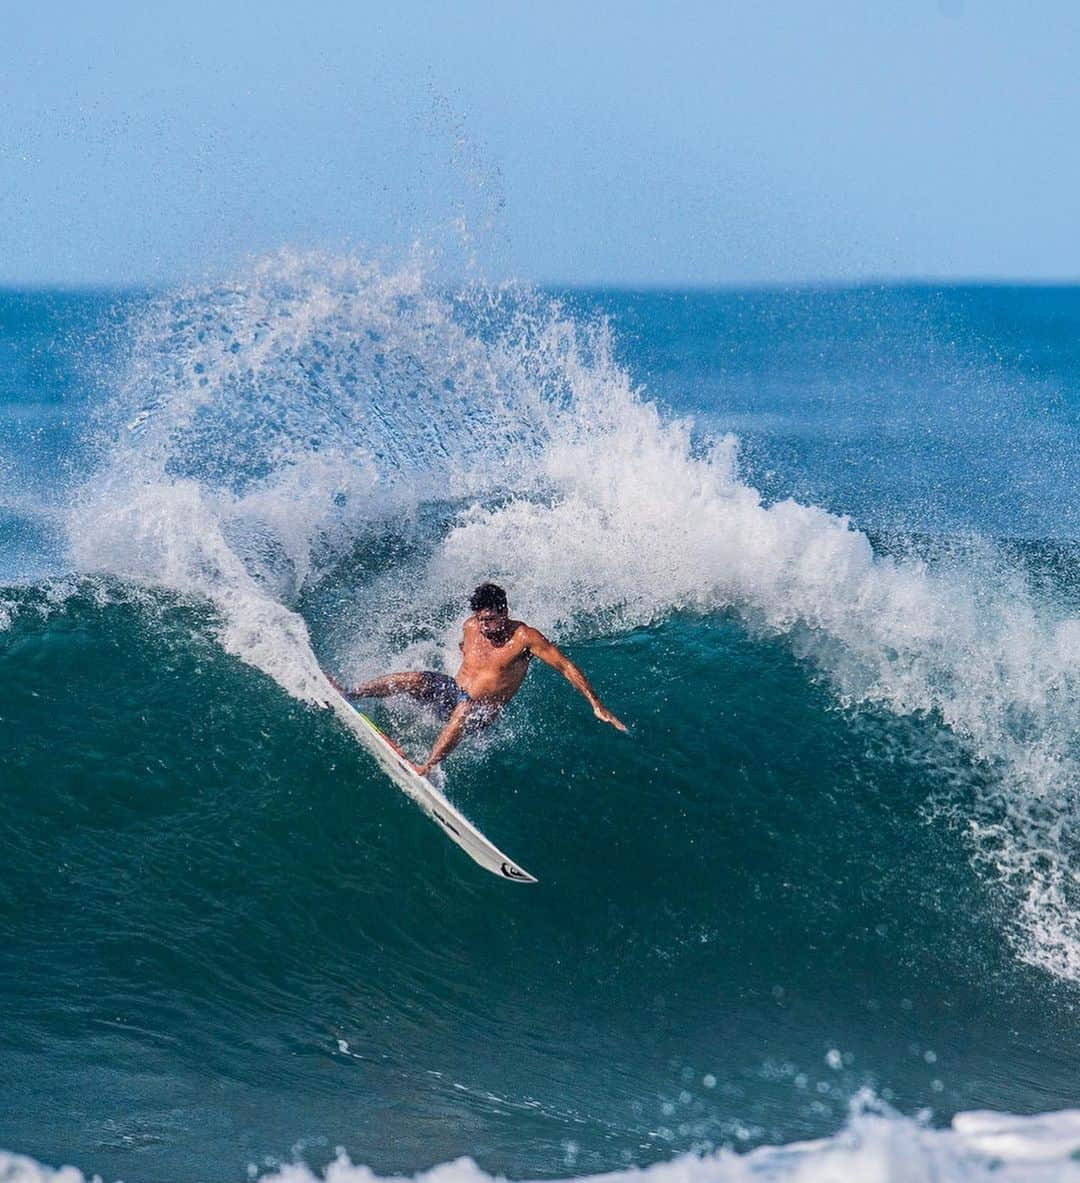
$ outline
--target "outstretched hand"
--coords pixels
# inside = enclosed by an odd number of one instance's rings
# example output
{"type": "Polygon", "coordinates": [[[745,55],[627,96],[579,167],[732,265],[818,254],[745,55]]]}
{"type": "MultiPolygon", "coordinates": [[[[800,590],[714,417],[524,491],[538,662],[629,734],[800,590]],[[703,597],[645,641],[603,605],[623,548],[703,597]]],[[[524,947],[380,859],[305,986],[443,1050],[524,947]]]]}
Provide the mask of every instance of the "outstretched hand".
{"type": "Polygon", "coordinates": [[[601,704],[598,704],[593,707],[595,717],[599,720],[609,724],[622,732],[627,732],[626,726],[610,711],[601,704]]]}

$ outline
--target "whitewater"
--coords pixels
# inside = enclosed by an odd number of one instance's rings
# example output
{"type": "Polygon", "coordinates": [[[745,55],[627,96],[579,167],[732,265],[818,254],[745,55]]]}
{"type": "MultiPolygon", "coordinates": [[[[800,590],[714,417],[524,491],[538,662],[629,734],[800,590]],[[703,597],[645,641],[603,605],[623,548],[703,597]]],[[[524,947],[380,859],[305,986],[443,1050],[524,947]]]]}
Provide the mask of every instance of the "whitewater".
{"type": "MultiPolygon", "coordinates": [[[[880,1115],[860,1114],[835,1139],[754,1150],[742,1155],[726,1150],[707,1157],[690,1156],[646,1169],[581,1178],[616,1183],[645,1178],[658,1183],[739,1183],[744,1180],[797,1180],[814,1183],[856,1179],[877,1183],[901,1179],[908,1183],[935,1180],[1001,1180],[1013,1183],[1080,1178],[1076,1152],[1080,1137],[1080,1114],[1074,1111],[1049,1117],[1018,1118],[986,1113],[959,1114],[951,1131],[934,1130],[909,1120],[890,1120],[880,1115]]],[[[259,1177],[278,1183],[308,1183],[323,1177],[327,1183],[372,1183],[381,1177],[367,1168],[353,1164],[342,1153],[320,1177],[298,1164],[262,1173],[259,1177]]],[[[0,1169],[9,1183],[84,1183],[84,1175],[74,1168],[51,1169],[23,1156],[0,1155],[0,1169]]],[[[484,1183],[492,1179],[470,1160],[464,1159],[422,1172],[412,1178],[430,1183],[484,1183]]]]}

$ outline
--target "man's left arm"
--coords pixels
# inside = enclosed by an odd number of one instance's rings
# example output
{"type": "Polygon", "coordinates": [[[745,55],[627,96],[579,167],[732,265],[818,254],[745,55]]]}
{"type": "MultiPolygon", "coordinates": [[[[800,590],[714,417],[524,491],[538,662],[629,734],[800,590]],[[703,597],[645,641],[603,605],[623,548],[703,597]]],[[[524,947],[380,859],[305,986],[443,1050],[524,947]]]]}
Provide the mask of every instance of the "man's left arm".
{"type": "Polygon", "coordinates": [[[580,669],[553,644],[536,629],[526,628],[526,647],[535,656],[562,674],[589,703],[597,719],[607,723],[624,733],[627,729],[624,724],[610,711],[604,706],[580,669]]]}

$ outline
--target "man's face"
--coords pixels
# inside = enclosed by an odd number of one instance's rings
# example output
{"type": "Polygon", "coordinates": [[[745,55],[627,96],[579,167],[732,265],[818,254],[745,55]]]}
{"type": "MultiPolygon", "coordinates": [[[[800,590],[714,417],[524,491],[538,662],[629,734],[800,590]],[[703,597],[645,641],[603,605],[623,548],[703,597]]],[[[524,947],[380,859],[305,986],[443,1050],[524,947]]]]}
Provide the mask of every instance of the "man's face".
{"type": "Polygon", "coordinates": [[[506,609],[499,610],[492,608],[483,608],[476,613],[476,617],[480,631],[486,638],[495,640],[501,638],[505,633],[508,621],[508,613],[506,609]]]}

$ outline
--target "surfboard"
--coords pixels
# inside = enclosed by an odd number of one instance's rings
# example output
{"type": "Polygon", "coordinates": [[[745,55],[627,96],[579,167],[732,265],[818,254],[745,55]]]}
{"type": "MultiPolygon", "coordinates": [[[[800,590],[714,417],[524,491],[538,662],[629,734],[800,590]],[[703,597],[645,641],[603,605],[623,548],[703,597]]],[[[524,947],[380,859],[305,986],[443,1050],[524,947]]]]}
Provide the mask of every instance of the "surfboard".
{"type": "Polygon", "coordinates": [[[367,716],[334,688],[331,706],[395,785],[409,796],[444,832],[447,836],[480,866],[503,879],[520,883],[534,883],[538,880],[501,851],[466,818],[429,779],[420,775],[415,766],[394,742],[367,716]]]}

